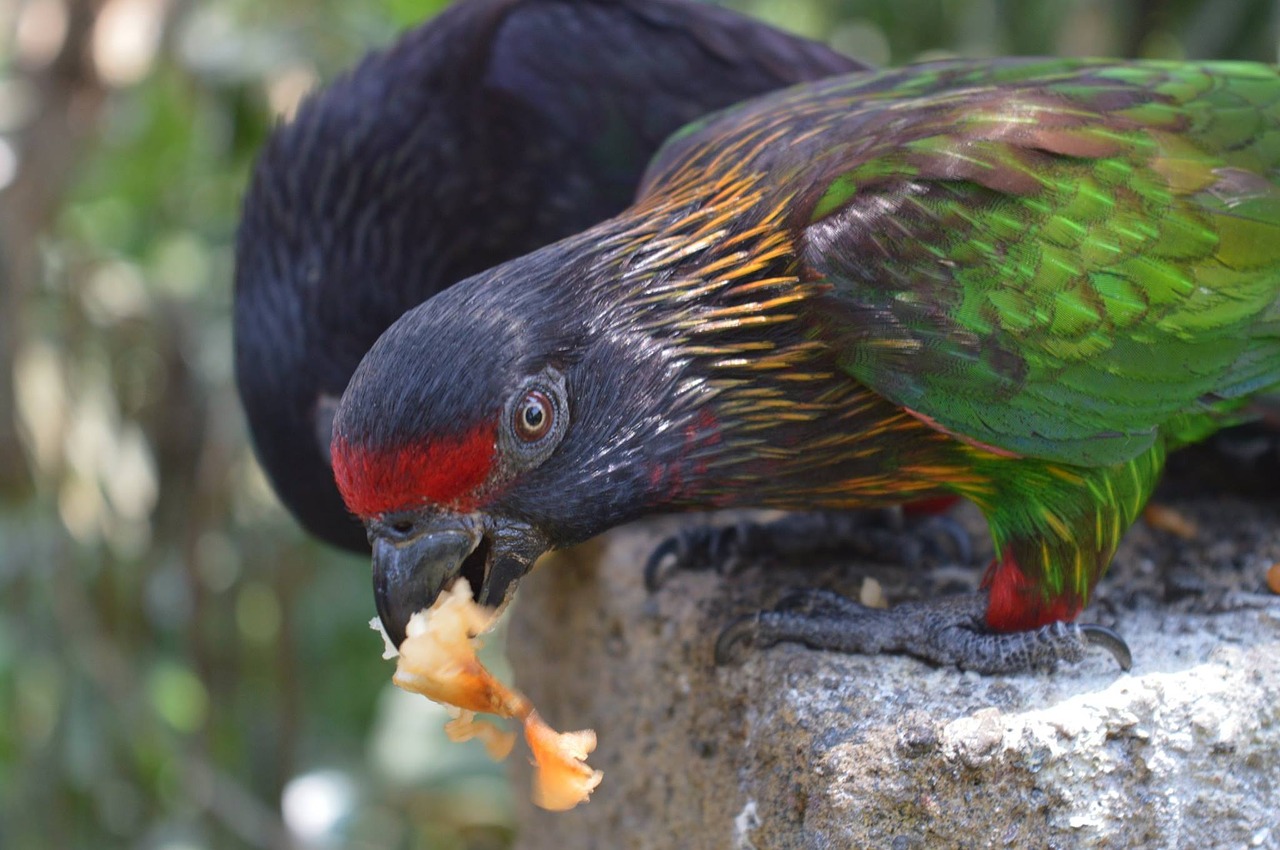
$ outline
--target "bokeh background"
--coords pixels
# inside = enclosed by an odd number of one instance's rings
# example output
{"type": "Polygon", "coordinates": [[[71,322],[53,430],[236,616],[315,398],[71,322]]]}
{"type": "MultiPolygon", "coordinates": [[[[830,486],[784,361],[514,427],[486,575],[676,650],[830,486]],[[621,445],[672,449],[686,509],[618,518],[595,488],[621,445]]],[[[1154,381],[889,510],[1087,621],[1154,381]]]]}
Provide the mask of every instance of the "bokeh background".
{"type": "MultiPolygon", "coordinates": [[[[512,842],[511,788],[477,750],[443,743],[440,714],[425,701],[395,692],[368,621],[373,614],[366,562],[309,543],[274,499],[253,458],[231,380],[230,285],[238,204],[253,156],[274,123],[287,117],[305,93],[446,4],[428,0],[0,0],[0,849],[56,848],[503,848],[512,842]]],[[[1041,54],[1276,59],[1280,2],[1259,0],[739,0],[727,4],[880,65],[942,55],[1041,54]]]]}

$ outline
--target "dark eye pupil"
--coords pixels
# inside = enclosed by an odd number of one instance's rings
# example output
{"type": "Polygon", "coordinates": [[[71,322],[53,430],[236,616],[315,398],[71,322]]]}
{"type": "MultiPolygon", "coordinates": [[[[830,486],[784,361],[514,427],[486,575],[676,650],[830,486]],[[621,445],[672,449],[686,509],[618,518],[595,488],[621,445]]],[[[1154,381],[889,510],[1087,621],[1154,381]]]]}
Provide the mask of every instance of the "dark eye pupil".
{"type": "Polygon", "coordinates": [[[518,409],[515,419],[516,429],[521,439],[531,442],[542,438],[550,428],[553,414],[551,403],[545,394],[537,390],[532,390],[527,393],[518,409]]]}

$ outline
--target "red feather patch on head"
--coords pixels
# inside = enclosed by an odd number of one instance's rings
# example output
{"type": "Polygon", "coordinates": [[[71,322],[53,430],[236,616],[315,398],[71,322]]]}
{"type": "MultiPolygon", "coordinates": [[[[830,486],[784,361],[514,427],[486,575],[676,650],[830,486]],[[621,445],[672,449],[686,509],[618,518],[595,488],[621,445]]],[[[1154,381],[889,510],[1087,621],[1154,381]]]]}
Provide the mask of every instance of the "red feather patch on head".
{"type": "Polygon", "coordinates": [[[474,509],[478,490],[486,481],[492,468],[495,451],[496,425],[486,423],[459,437],[422,444],[411,444],[382,449],[353,446],[341,437],[334,437],[331,452],[335,480],[348,509],[362,518],[376,517],[391,511],[415,508],[425,504],[448,506],[464,511],[474,509]]]}

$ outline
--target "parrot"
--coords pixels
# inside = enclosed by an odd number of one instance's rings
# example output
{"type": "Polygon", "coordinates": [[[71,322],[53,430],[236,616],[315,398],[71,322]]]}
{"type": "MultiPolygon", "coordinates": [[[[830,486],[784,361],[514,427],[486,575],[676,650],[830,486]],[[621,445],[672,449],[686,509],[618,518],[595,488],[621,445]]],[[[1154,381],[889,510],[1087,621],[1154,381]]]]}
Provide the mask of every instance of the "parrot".
{"type": "Polygon", "coordinates": [[[680,130],[656,153],[633,205],[588,229],[460,282],[405,313],[379,337],[357,367],[335,411],[331,449],[334,476],[346,506],[368,528],[378,616],[397,645],[411,616],[463,578],[480,605],[504,606],[537,557],[645,516],[738,507],[828,513],[947,497],[971,500],[987,521],[995,552],[979,593],[914,601],[876,611],[821,589],[803,592],[729,625],[716,645],[717,657],[786,640],[843,652],[898,652],[987,674],[1053,668],[1101,645],[1127,669],[1129,648],[1111,629],[1075,622],[1158,480],[1168,453],[1253,416],[1252,400],[1280,386],[1280,69],[1253,63],[1010,58],[934,62],[818,80],[742,102],[680,130]]]}
{"type": "Polygon", "coordinates": [[[332,415],[353,371],[378,336],[403,313],[453,283],[577,232],[624,209],[633,198],[644,169],[663,140],[681,126],[712,111],[788,85],[868,67],[815,42],[780,32],[730,11],[687,0],[467,0],[454,5],[304,101],[293,118],[275,129],[257,160],[245,197],[235,247],[234,322],[236,379],[258,458],[280,498],[307,530],[330,544],[368,555],[364,526],[347,511],[334,482],[329,455],[332,415]]]}

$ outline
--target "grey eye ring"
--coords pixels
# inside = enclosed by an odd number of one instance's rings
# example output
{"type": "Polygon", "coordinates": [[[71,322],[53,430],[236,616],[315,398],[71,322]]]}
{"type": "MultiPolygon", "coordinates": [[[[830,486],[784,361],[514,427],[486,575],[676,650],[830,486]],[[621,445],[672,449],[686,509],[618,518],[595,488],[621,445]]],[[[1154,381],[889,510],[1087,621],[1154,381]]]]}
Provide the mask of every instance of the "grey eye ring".
{"type": "Polygon", "coordinates": [[[552,454],[567,432],[570,421],[570,411],[565,377],[553,367],[546,367],[542,371],[523,380],[508,399],[503,416],[505,424],[500,429],[500,443],[504,453],[515,470],[527,470],[540,465],[552,454]]]}

